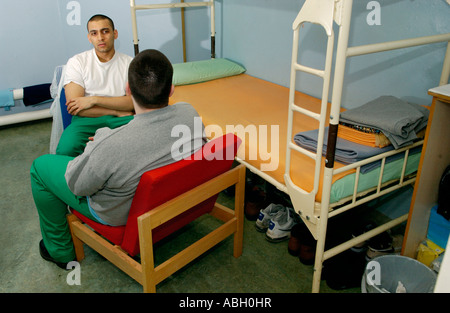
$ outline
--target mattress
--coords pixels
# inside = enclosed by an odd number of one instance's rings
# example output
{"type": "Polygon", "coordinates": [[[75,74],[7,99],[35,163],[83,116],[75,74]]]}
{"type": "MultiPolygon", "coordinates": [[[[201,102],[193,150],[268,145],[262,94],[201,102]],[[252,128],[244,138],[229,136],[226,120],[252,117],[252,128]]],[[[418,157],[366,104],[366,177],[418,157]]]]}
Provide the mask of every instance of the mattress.
{"type": "MultiPolygon", "coordinates": [[[[289,88],[254,77],[244,73],[237,75],[195,84],[176,86],[175,91],[169,103],[188,102],[197,110],[207,130],[207,135],[210,139],[231,131],[237,134],[244,141],[236,155],[242,160],[265,173],[281,184],[285,184],[284,180],[287,136],[287,128],[289,97],[289,88]]],[[[314,179],[314,160],[297,152],[292,152],[290,173],[292,181],[302,189],[309,192],[313,189],[314,179]]],[[[343,198],[350,196],[353,192],[355,169],[333,176],[330,204],[336,202],[343,198]]],[[[318,121],[299,113],[294,113],[293,134],[318,128],[318,121]]],[[[304,93],[295,92],[295,103],[316,113],[320,113],[320,99],[308,95],[304,93]]],[[[377,186],[379,168],[364,174],[360,174],[358,191],[377,186]]],[[[384,170],[383,181],[397,178],[400,174],[403,162],[402,158],[386,165],[384,170]]],[[[420,157],[419,153],[409,157],[405,174],[410,174],[416,171],[420,157]]],[[[320,202],[322,192],[322,184],[320,180],[316,201],[320,202]]],[[[335,162],[335,168],[341,168],[346,164],[335,162]]]]}

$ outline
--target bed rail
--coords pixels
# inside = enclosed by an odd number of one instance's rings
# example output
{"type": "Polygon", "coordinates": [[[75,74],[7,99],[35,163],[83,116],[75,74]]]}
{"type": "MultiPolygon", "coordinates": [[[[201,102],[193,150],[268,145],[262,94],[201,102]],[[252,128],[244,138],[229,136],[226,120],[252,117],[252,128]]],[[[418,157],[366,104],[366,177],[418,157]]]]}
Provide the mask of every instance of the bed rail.
{"type": "Polygon", "coordinates": [[[392,151],[387,152],[346,166],[338,169],[334,170],[334,174],[338,174],[351,169],[356,169],[353,194],[349,197],[342,199],[338,202],[329,205],[330,210],[329,211],[328,217],[332,217],[376,198],[415,182],[415,176],[411,178],[406,177],[405,173],[409,155],[410,149],[423,145],[423,140],[420,140],[412,145],[392,151]],[[365,165],[377,161],[381,161],[380,172],[377,186],[368,190],[358,192],[358,185],[361,167],[365,165]],[[400,177],[391,181],[383,182],[383,176],[387,157],[402,153],[404,154],[403,162],[400,177]],[[362,196],[367,194],[371,192],[371,195],[361,199],[362,196]],[[339,206],[339,208],[332,210],[332,208],[339,206]],[[341,204],[349,202],[349,203],[343,206],[341,204]]]}
{"type": "Polygon", "coordinates": [[[402,216],[362,236],[355,238],[325,252],[325,242],[328,219],[354,207],[388,193],[405,185],[414,183],[415,177],[405,178],[405,170],[410,148],[423,144],[422,141],[403,149],[384,154],[338,169],[334,169],[335,152],[338,128],[345,68],[347,58],[360,55],[410,47],[440,42],[447,42],[447,48],[440,80],[440,85],[447,83],[450,75],[450,34],[435,35],[367,45],[348,47],[348,43],[353,0],[326,0],[320,1],[306,0],[293,24],[294,33],[290,80],[289,107],[285,173],[284,177],[287,189],[295,210],[300,215],[312,234],[317,240],[316,255],[312,291],[318,293],[323,261],[341,252],[406,220],[408,215],[402,216]],[[298,64],[299,30],[304,23],[311,23],[321,25],[328,36],[328,40],[324,70],[314,69],[298,64]],[[294,103],[294,98],[297,71],[302,71],[324,78],[324,83],[322,93],[322,100],[321,113],[318,115],[305,109],[294,103]],[[293,141],[292,125],[294,112],[307,115],[319,121],[319,128],[317,152],[313,153],[298,147],[293,141]],[[293,183],[290,176],[290,166],[292,150],[305,155],[315,160],[315,174],[314,187],[312,191],[305,191],[293,183]],[[314,203],[318,191],[325,124],[325,119],[331,69],[329,62],[333,54],[333,46],[331,42],[333,38],[333,21],[339,25],[339,31],[336,56],[329,122],[328,138],[322,182],[322,197],[320,203],[314,203]],[[350,202],[331,211],[341,203],[330,204],[330,195],[333,176],[337,174],[352,169],[356,169],[354,194],[346,200],[350,202]],[[361,166],[380,159],[382,164],[377,186],[370,190],[358,193],[358,183],[361,166]],[[401,153],[405,154],[401,177],[393,182],[383,183],[383,173],[387,155],[401,153]],[[372,194],[361,199],[360,196],[369,192],[372,194]]]}
{"type": "MultiPolygon", "coordinates": [[[[132,25],[133,39],[135,55],[139,54],[139,44],[137,24],[136,11],[139,10],[173,8],[180,8],[182,9],[192,7],[210,7],[211,23],[211,58],[215,58],[215,4],[214,0],[207,1],[203,2],[184,2],[183,0],[179,3],[152,4],[135,5],[135,0],[130,0],[130,6],[132,21],[132,25]]],[[[184,43],[183,39],[183,50],[185,50],[184,43]]]]}

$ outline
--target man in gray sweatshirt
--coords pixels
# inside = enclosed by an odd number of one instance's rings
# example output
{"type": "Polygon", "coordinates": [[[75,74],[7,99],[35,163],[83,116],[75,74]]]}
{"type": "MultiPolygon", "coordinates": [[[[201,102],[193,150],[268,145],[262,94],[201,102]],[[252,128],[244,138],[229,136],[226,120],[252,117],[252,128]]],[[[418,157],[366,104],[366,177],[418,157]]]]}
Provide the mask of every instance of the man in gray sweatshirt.
{"type": "Polygon", "coordinates": [[[35,160],[31,168],[31,183],[33,196],[39,215],[40,226],[43,239],[40,243],[40,252],[43,259],[56,263],[60,268],[65,268],[67,263],[75,259],[75,255],[68,225],[66,220],[67,206],[71,207],[95,221],[108,225],[117,226],[126,224],[131,203],[141,176],[146,171],[172,163],[182,158],[188,157],[205,143],[203,125],[194,108],[189,103],[178,103],[169,106],[168,101],[174,90],[172,83],[173,68],[168,59],[158,50],[145,50],[136,56],[130,64],[127,91],[131,94],[136,114],[135,118],[127,124],[115,129],[101,128],[87,145],[83,154],[76,157],[57,155],[44,155],[35,160]],[[182,135],[179,130],[185,130],[182,135]]]}

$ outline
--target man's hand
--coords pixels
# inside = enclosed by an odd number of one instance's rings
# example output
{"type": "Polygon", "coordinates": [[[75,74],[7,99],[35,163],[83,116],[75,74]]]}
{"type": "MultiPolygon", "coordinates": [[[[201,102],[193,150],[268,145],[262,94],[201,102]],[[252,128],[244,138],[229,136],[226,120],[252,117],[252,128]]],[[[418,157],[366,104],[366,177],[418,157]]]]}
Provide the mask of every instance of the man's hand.
{"type": "Polygon", "coordinates": [[[66,103],[68,113],[72,115],[78,115],[81,111],[92,108],[95,104],[95,97],[77,97],[70,100],[66,103]]]}

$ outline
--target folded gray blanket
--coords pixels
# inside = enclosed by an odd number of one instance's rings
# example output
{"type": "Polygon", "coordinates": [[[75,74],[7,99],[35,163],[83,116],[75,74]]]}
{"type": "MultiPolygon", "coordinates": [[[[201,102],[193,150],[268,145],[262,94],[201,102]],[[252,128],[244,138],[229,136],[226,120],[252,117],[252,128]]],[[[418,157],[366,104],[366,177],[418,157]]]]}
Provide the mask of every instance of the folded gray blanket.
{"type": "Polygon", "coordinates": [[[426,127],[428,120],[429,110],[422,106],[416,104],[412,104],[392,96],[382,96],[357,108],[345,111],[340,114],[340,122],[366,127],[375,128],[381,131],[390,141],[395,149],[411,144],[417,137],[416,133],[426,127]]]}
{"type": "MultiPolygon", "coordinates": [[[[392,145],[381,148],[375,147],[371,147],[352,142],[338,137],[336,142],[335,159],[340,162],[346,164],[351,164],[382,153],[390,151],[394,149],[392,145]]],[[[318,129],[302,132],[300,132],[294,135],[294,142],[298,145],[310,151],[315,152],[317,151],[318,134],[318,129]]],[[[381,159],[365,165],[361,167],[361,173],[366,173],[381,166],[381,159]]],[[[322,152],[324,156],[326,155],[328,134],[328,127],[325,128],[323,148],[322,152]]],[[[403,157],[403,152],[386,158],[386,164],[403,157]]],[[[422,147],[420,146],[410,150],[410,155],[421,152],[422,147]]]]}

